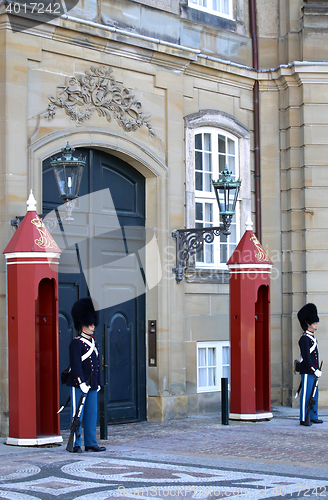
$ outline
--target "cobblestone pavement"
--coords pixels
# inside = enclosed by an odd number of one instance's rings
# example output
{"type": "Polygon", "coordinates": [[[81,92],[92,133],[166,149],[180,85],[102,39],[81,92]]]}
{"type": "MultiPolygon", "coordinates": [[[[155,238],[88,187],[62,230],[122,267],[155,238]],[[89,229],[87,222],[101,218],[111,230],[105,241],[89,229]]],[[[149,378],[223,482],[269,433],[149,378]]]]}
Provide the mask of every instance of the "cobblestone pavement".
{"type": "Polygon", "coordinates": [[[64,444],[60,446],[44,447],[19,447],[5,445],[5,438],[0,438],[0,499],[21,500],[50,499],[73,500],[148,499],[179,498],[224,499],[231,497],[240,500],[250,500],[294,498],[328,498],[328,411],[319,412],[325,423],[308,428],[299,426],[297,409],[279,407],[273,409],[274,418],[269,421],[251,423],[230,421],[228,426],[221,425],[220,415],[203,415],[162,423],[143,422],[108,426],[108,440],[99,442],[107,447],[106,452],[96,453],[70,454],[65,449],[68,433],[63,433],[64,444]]]}

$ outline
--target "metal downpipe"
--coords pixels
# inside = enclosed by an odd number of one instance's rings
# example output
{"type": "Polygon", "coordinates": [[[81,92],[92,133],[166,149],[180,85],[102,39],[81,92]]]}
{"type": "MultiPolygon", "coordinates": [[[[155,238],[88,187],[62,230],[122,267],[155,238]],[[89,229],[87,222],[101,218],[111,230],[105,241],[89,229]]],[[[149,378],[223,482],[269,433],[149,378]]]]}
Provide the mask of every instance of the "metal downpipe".
{"type": "MultiPolygon", "coordinates": [[[[254,162],[255,196],[255,206],[256,228],[256,236],[261,243],[262,237],[261,212],[261,174],[260,151],[260,136],[259,113],[259,83],[257,79],[254,83],[253,92],[254,120],[254,162]]],[[[252,44],[253,67],[256,71],[259,69],[258,62],[258,43],[257,36],[256,13],[256,0],[250,0],[249,6],[250,10],[250,20],[252,44]]]]}

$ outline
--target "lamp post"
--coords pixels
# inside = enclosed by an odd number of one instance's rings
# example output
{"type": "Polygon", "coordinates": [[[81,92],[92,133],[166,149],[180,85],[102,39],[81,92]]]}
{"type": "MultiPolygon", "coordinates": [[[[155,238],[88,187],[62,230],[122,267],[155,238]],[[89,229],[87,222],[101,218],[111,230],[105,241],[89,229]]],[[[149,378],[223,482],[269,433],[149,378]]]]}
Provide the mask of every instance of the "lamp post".
{"type": "Polygon", "coordinates": [[[72,212],[75,206],[76,199],[79,195],[79,190],[84,167],[85,167],[86,160],[82,158],[81,154],[79,158],[73,156],[75,149],[70,146],[68,141],[66,145],[61,151],[61,155],[51,160],[51,165],[53,169],[60,196],[65,202],[66,215],[65,220],[69,221],[74,220],[72,216],[72,212]]]}
{"type": "Polygon", "coordinates": [[[240,188],[241,180],[233,180],[231,177],[232,172],[227,168],[220,173],[221,179],[212,182],[219,208],[220,215],[222,218],[222,225],[215,227],[209,227],[185,229],[179,229],[172,232],[172,237],[176,238],[176,267],[172,269],[176,276],[176,282],[180,283],[183,278],[184,269],[188,262],[190,256],[202,249],[205,243],[212,243],[215,237],[221,234],[230,235],[230,227],[232,218],[234,214],[240,188]]]}

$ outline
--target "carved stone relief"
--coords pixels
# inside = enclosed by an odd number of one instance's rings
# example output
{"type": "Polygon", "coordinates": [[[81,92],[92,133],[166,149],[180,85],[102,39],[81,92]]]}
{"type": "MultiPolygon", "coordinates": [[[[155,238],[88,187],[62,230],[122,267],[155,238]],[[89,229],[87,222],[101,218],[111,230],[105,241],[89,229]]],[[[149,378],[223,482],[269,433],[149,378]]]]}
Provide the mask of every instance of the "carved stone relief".
{"type": "Polygon", "coordinates": [[[49,119],[53,119],[56,113],[57,108],[62,108],[71,119],[79,124],[91,118],[92,114],[96,111],[100,117],[104,117],[110,122],[113,116],[125,132],[130,132],[135,131],[143,125],[147,127],[150,135],[155,138],[155,134],[150,123],[150,115],[144,114],[141,110],[142,105],[131,91],[115,80],[112,73],[112,69],[104,66],[97,67],[91,67],[90,71],[86,71],[84,75],[70,78],[67,86],[58,87],[59,93],[59,97],[49,96],[48,110],[45,116],[49,119]]]}

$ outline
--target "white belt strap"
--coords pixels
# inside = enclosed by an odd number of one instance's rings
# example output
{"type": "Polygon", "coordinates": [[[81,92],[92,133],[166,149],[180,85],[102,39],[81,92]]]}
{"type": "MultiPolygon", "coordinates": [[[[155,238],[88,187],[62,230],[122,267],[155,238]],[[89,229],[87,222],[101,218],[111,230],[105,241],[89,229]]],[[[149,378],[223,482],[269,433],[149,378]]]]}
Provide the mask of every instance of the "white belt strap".
{"type": "Polygon", "coordinates": [[[84,338],[83,337],[82,341],[90,347],[90,349],[81,357],[82,361],[83,361],[89,357],[90,357],[93,351],[95,351],[95,352],[98,357],[98,351],[96,348],[94,339],[92,339],[92,342],[89,341],[84,338]]]}
{"type": "Polygon", "coordinates": [[[310,354],[315,350],[317,346],[317,342],[316,338],[307,334],[308,338],[309,338],[314,342],[309,351],[310,353],[310,354]]]}

